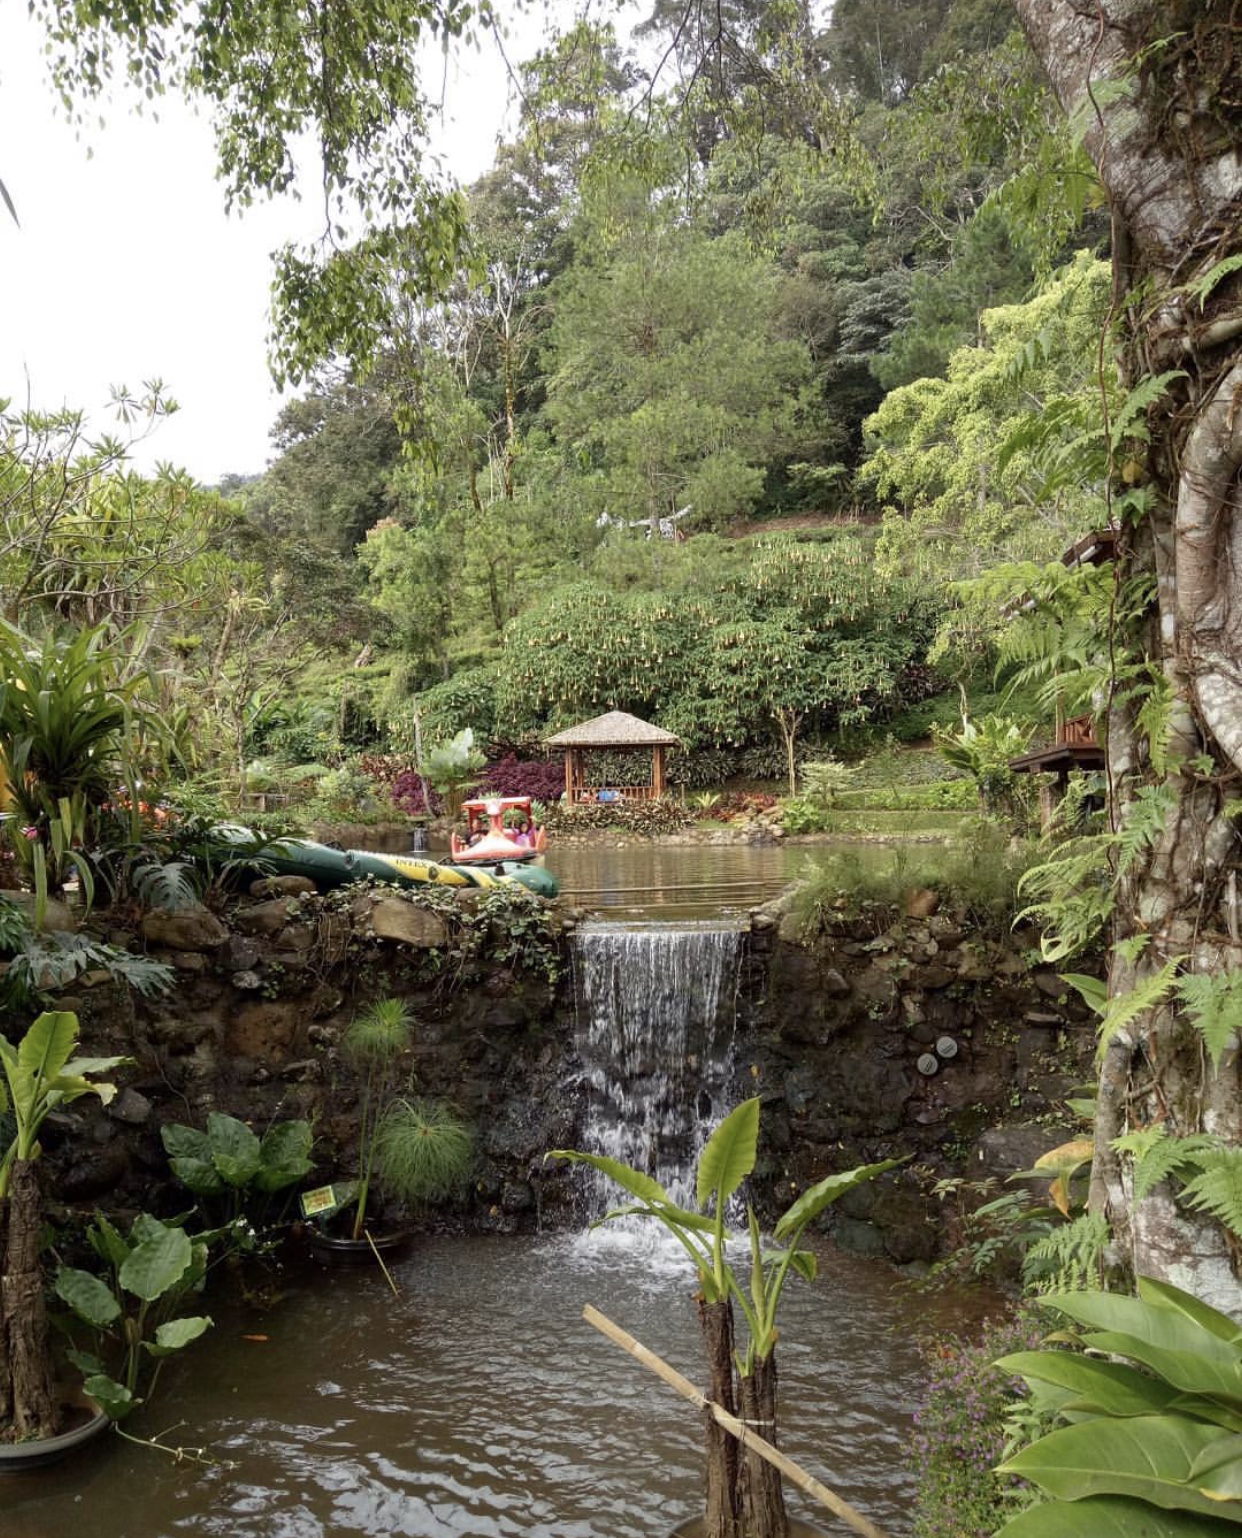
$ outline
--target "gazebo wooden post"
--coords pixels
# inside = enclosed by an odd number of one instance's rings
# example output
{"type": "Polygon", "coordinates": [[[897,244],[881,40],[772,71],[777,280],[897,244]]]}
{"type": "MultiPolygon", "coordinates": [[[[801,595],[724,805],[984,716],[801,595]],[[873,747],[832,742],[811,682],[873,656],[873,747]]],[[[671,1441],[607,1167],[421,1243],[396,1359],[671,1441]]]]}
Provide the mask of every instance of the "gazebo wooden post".
{"type": "Polygon", "coordinates": [[[574,801],[574,770],[573,765],[574,749],[566,749],[564,762],[565,774],[565,799],[567,805],[572,805],[574,801]]]}
{"type": "Polygon", "coordinates": [[[665,748],[661,743],[653,746],[652,771],[652,785],[654,797],[658,799],[664,795],[666,787],[665,768],[665,748]]]}

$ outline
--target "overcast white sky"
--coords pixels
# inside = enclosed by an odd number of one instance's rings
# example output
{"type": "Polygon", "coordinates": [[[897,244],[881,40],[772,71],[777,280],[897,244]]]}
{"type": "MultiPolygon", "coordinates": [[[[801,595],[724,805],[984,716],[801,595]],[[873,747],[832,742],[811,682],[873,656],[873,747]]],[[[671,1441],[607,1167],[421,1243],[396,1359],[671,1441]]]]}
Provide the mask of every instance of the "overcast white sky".
{"type": "MultiPolygon", "coordinates": [[[[0,206],[0,397],[46,409],[67,405],[87,411],[96,430],[117,430],[107,408],[110,385],[138,389],[144,380],[159,377],[182,408],[134,452],[140,470],[168,460],[209,484],[228,472],[260,472],[272,454],[268,434],[280,404],[267,373],[265,349],[269,253],[287,240],[316,234],[313,213],[294,203],[257,206],[241,216],[225,217],[208,124],[174,100],[160,104],[160,121],[128,114],[123,103],[108,108],[108,124],[84,144],[57,114],[43,70],[39,41],[23,9],[11,2],[0,9],[0,175],[18,208],[19,229],[0,206]]],[[[493,47],[487,45],[444,74],[446,121],[437,145],[459,179],[467,183],[490,165],[509,94],[503,63],[493,47]]],[[[540,13],[525,17],[505,48],[514,63],[535,53],[546,26],[540,13]]],[[[426,87],[438,96],[443,65],[434,55],[426,87]]]]}

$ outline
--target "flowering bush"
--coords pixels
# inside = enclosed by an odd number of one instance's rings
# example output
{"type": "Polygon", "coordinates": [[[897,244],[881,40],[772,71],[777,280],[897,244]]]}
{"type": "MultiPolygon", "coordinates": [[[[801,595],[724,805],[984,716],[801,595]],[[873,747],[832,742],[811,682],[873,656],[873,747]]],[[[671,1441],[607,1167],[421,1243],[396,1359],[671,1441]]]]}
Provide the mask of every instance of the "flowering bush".
{"type": "Polygon", "coordinates": [[[1036,1349],[1048,1331],[1032,1312],[1024,1312],[1013,1318],[989,1324],[973,1344],[956,1337],[938,1337],[927,1345],[929,1368],[925,1399],[914,1415],[915,1428],[911,1448],[918,1489],[913,1538],[989,1538],[1016,1509],[1029,1503],[1036,1493],[1022,1481],[999,1479],[992,1471],[1008,1447],[1006,1417],[1025,1394],[1023,1380],[1000,1373],[992,1364],[996,1358],[1012,1351],[1036,1349]]]}

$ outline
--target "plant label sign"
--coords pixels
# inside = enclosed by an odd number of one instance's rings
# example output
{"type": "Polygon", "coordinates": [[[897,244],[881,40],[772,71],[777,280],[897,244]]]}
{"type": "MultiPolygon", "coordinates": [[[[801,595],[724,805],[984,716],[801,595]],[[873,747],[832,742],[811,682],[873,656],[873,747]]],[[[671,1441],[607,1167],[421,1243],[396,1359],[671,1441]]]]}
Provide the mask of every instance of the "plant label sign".
{"type": "Polygon", "coordinates": [[[303,1193],[300,1200],[302,1214],[305,1218],[330,1216],[351,1200],[356,1190],[352,1182],[345,1185],[328,1185],[303,1193]]]}

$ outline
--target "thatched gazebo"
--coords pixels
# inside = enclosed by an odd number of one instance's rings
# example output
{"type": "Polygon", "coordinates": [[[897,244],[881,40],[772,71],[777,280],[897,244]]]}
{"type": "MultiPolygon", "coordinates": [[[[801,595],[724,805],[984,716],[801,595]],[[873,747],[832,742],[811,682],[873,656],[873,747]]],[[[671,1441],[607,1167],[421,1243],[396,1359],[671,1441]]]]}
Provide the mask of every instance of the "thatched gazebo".
{"type": "Polygon", "coordinates": [[[571,805],[601,800],[612,800],[643,801],[656,799],[667,793],[666,752],[669,747],[682,745],[677,736],[627,713],[612,711],[545,739],[547,747],[563,749],[565,753],[565,801],[571,805]],[[587,754],[599,751],[650,754],[650,774],[647,783],[589,783],[587,773],[587,754]]]}

